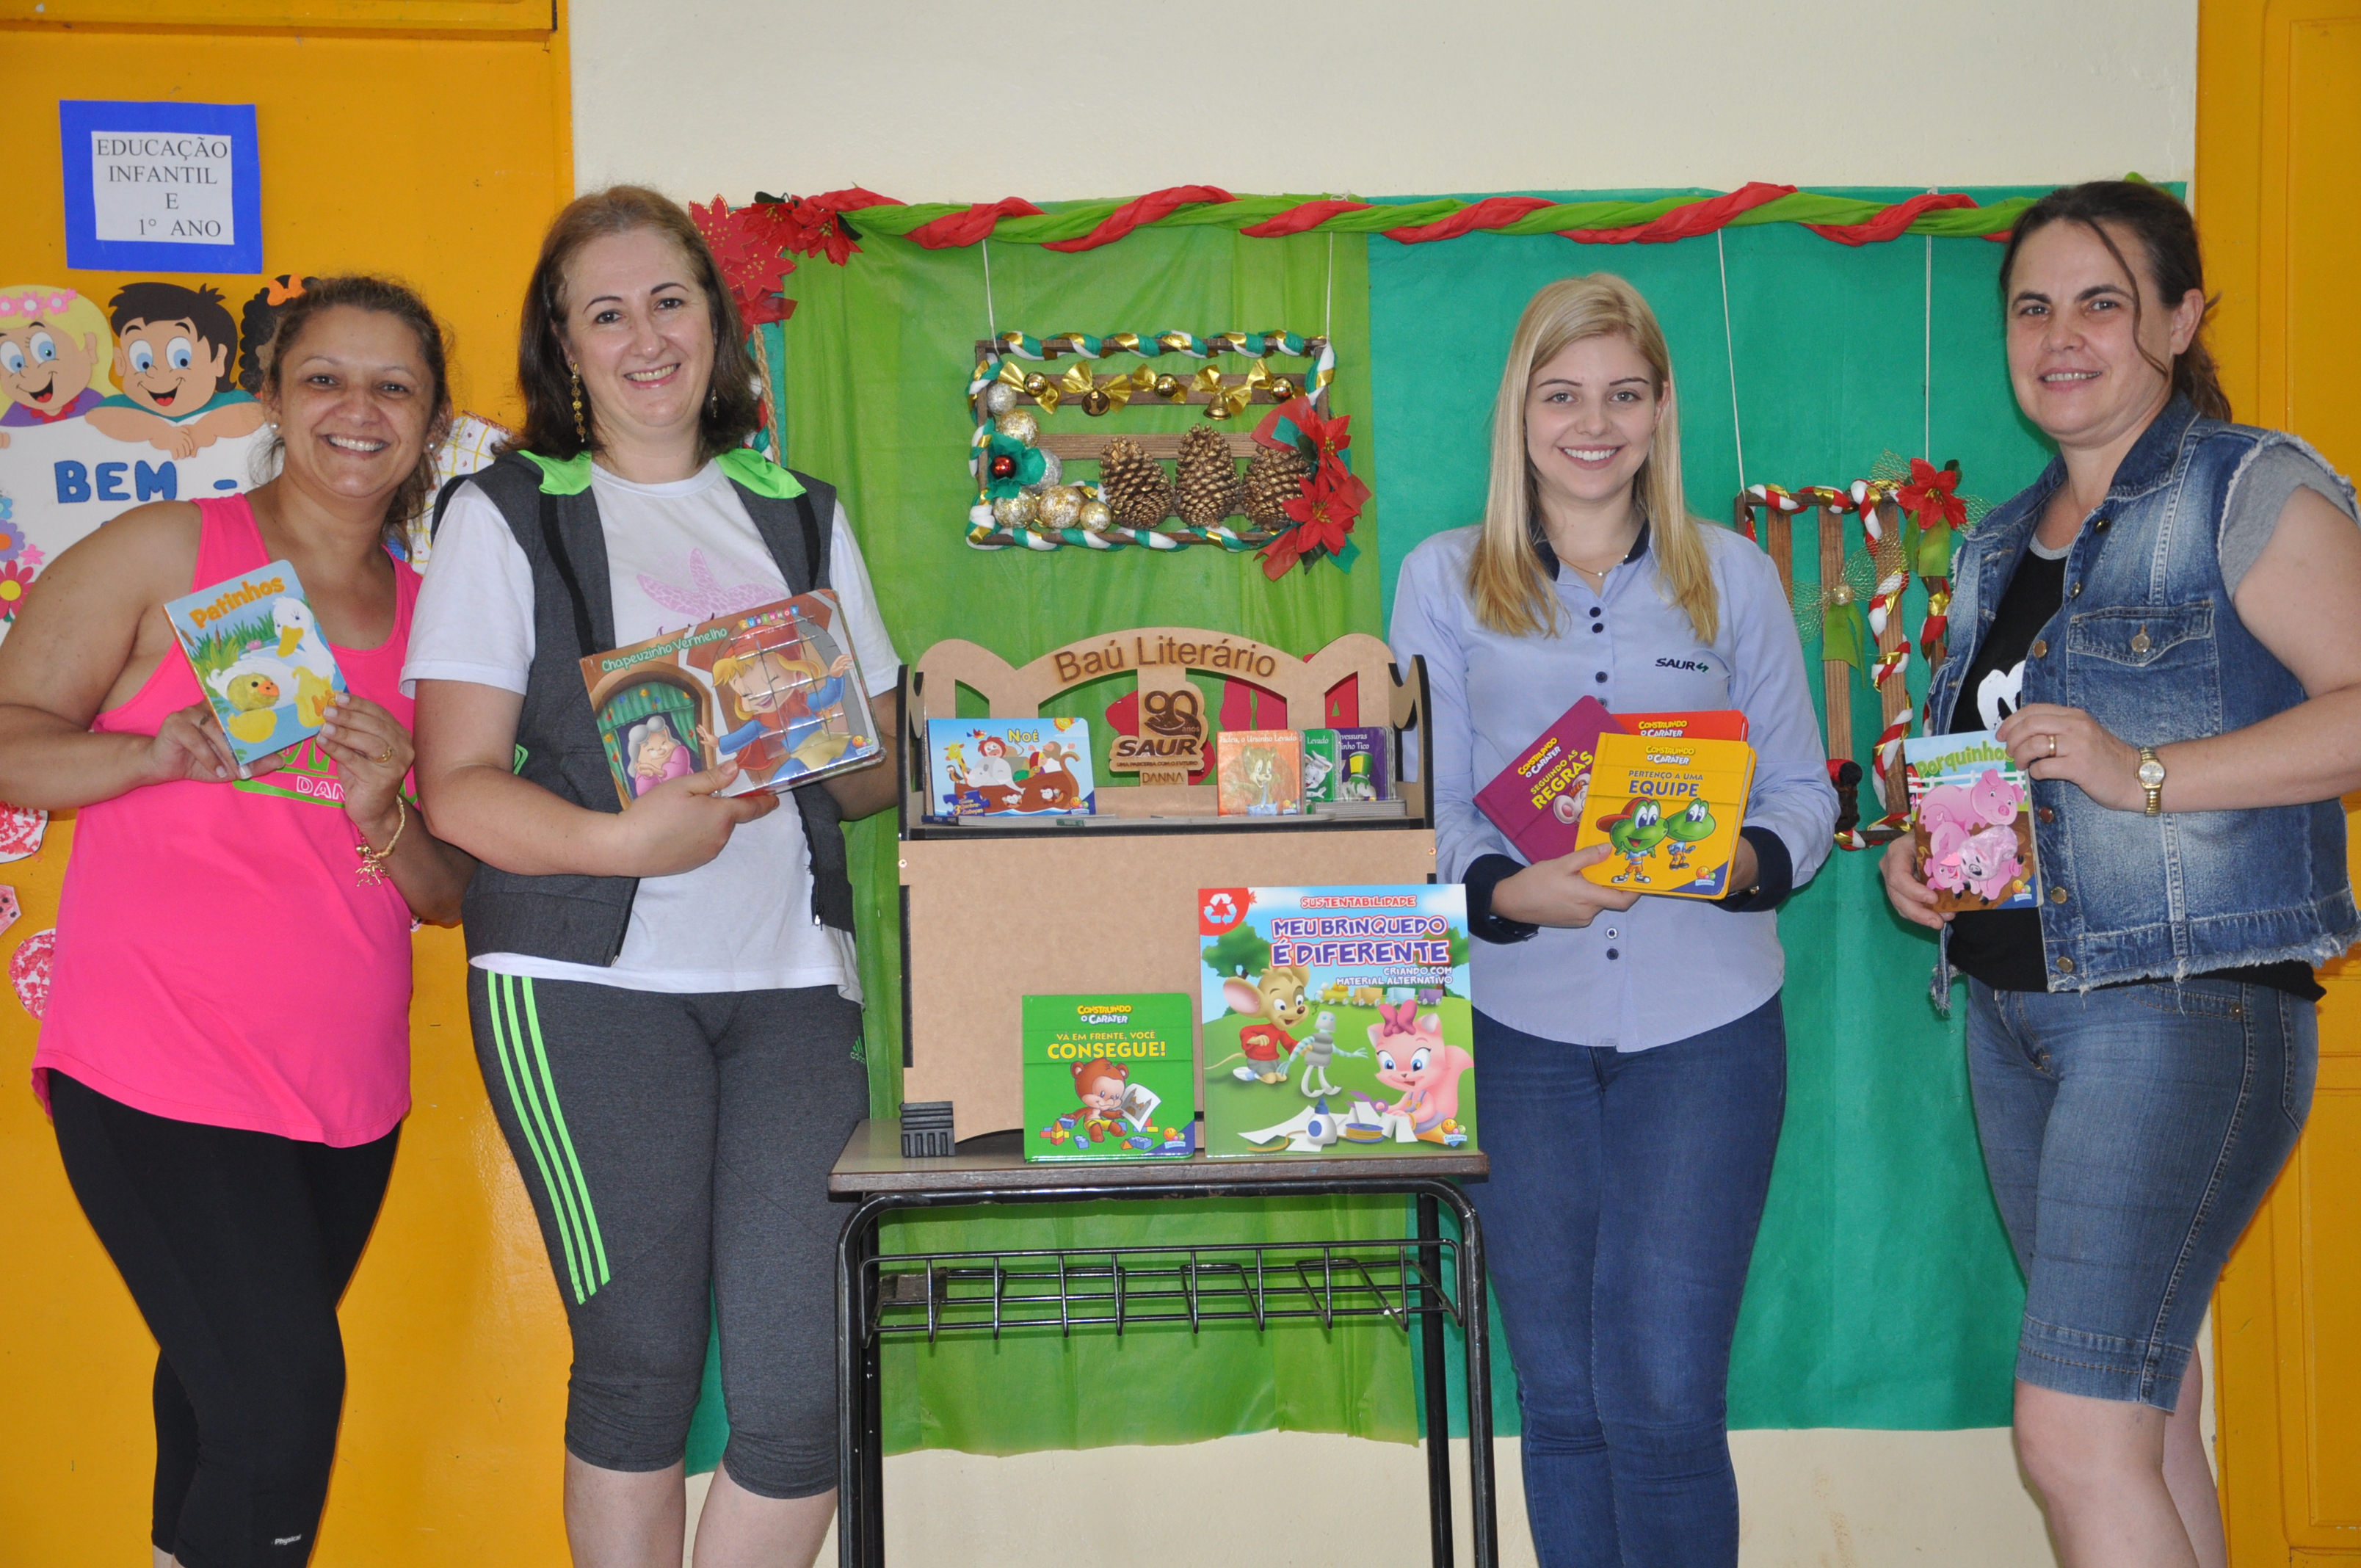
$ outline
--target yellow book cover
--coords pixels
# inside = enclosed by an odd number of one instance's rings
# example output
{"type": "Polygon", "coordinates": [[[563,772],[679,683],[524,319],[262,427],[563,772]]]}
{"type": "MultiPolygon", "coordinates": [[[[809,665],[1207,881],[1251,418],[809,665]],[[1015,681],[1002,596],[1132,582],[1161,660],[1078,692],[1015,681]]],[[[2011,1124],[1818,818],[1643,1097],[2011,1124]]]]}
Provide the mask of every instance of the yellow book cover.
{"type": "Polygon", "coordinates": [[[1600,736],[1576,849],[1608,843],[1615,852],[1583,873],[1595,883],[1676,896],[1717,898],[1727,894],[1730,860],[1743,821],[1754,765],[1753,751],[1743,741],[1708,739],[1670,740],[1609,732],[1600,736]]]}

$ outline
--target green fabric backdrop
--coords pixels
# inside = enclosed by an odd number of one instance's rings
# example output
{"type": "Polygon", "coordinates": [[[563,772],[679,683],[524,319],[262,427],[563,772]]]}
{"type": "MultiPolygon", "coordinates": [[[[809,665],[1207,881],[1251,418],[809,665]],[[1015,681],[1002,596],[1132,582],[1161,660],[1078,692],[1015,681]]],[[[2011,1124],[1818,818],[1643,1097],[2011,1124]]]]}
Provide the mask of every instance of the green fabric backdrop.
{"type": "MultiPolygon", "coordinates": [[[[1378,491],[1356,534],[1365,554],[1349,574],[1327,565],[1268,584],[1253,560],[1214,554],[980,553],[964,546],[966,378],[988,323],[983,251],[931,251],[874,236],[846,269],[807,260],[786,282],[799,306],[785,330],[789,462],[840,484],[896,645],[907,659],[948,636],[976,640],[1015,663],[1081,637],[1154,622],[1205,626],[1307,652],[1346,630],[1383,631],[1394,565],[1423,536],[1473,520],[1481,499],[1489,404],[1516,313],[1543,281],[1605,267],[1648,292],[1674,345],[1692,510],[1719,520],[1738,483],[1716,239],[1649,247],[1576,247],[1561,239],[1483,236],[1413,247],[1344,236],[1257,241],[1206,229],[1159,229],[1083,257],[993,245],[989,325],[1004,331],[1328,330],[1339,346],[1334,410],[1354,416],[1353,466],[1378,491]]],[[[1870,855],[1839,855],[1783,913],[1792,1070],[1786,1128],[1736,1348],[1730,1412],[1735,1426],[1953,1427],[2004,1424],[2020,1288],[1978,1164],[1956,1032],[1925,1001],[1931,947],[1886,915],[1870,855]]],[[[980,1452],[1196,1440],[1277,1426],[1402,1440],[1417,1431],[1411,1344],[1399,1330],[1339,1329],[1333,1351],[1310,1329],[1044,1336],[891,1345],[885,1363],[888,1449],[948,1446],[980,1452]]],[[[1796,485],[1863,476],[1881,451],[1920,452],[1928,247],[1919,239],[1853,250],[1782,225],[1723,236],[1748,478],[1796,485]]],[[[1999,246],[1949,239],[1933,244],[1933,455],[1963,459],[1969,490],[1997,501],[2030,478],[2044,455],[2016,418],[2002,370],[1993,280],[1999,246]]],[[[1400,1205],[1301,1201],[1020,1211],[892,1223],[888,1251],[1401,1234],[1400,1205]]],[[[890,1114],[900,1096],[899,953],[893,830],[883,816],[851,832],[874,1110],[890,1114]]],[[[1178,429],[1191,415],[1165,409],[1095,421],[1066,409],[1050,429],[1178,429]]],[[[710,1467],[725,1431],[710,1371],[690,1465],[710,1467]]],[[[1499,1430],[1516,1431],[1513,1374],[1496,1354],[1499,1430]]],[[[1119,687],[1078,692],[1061,709],[1093,718],[1119,687]]],[[[1862,680],[1855,702],[1861,755],[1878,726],[1862,680]]],[[[1799,532],[1798,595],[1811,593],[1815,560],[1799,532]]],[[[1039,939],[1075,939],[1047,909],[1039,939]]]]}

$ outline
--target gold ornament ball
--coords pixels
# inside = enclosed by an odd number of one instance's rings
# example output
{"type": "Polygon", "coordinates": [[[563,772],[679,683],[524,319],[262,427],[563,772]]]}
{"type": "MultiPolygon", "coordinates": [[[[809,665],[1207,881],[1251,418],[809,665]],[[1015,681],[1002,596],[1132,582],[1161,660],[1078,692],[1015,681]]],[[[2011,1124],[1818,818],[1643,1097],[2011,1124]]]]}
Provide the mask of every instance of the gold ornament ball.
{"type": "Polygon", "coordinates": [[[1093,417],[1105,415],[1112,405],[1112,400],[1106,391],[1095,387],[1082,400],[1085,413],[1093,417]]]}
{"type": "Polygon", "coordinates": [[[1038,499],[1032,493],[1021,492],[1014,496],[998,498],[994,500],[992,509],[995,525],[1007,530],[1020,529],[1033,523],[1038,516],[1038,499]]]}
{"type": "Polygon", "coordinates": [[[1294,381],[1286,378],[1278,378],[1269,386],[1269,395],[1273,404],[1281,404],[1294,400],[1299,394],[1299,389],[1294,381]]]}
{"type": "Polygon", "coordinates": [[[1170,400],[1178,400],[1186,395],[1188,386],[1176,376],[1168,373],[1157,375],[1152,388],[1156,394],[1170,400]]]}
{"type": "Polygon", "coordinates": [[[1840,583],[1831,590],[1831,601],[1838,605],[1849,605],[1853,602],[1854,593],[1850,584],[1840,583]]]}
{"type": "Polygon", "coordinates": [[[1085,500],[1079,505],[1076,521],[1082,529],[1093,532],[1102,532],[1113,526],[1113,515],[1109,507],[1102,500],[1085,500]]]}
{"type": "Polygon", "coordinates": [[[1016,406],[1017,392],[1016,389],[1004,382],[995,381],[987,388],[983,395],[984,405],[988,412],[995,418],[1005,414],[1016,406]]]}
{"type": "Polygon", "coordinates": [[[1026,375],[1024,378],[1024,389],[1026,393],[1038,399],[1043,390],[1047,389],[1050,384],[1047,377],[1038,372],[1026,375]]]}
{"type": "Polygon", "coordinates": [[[1041,491],[1037,501],[1039,519],[1049,527],[1061,529],[1075,526],[1083,503],[1081,491],[1075,487],[1060,485],[1051,487],[1041,491]]]}
{"type": "Polygon", "coordinates": [[[1016,409],[999,415],[996,422],[996,427],[1000,434],[1023,442],[1027,445],[1036,445],[1041,430],[1038,418],[1031,410],[1016,409]]]}

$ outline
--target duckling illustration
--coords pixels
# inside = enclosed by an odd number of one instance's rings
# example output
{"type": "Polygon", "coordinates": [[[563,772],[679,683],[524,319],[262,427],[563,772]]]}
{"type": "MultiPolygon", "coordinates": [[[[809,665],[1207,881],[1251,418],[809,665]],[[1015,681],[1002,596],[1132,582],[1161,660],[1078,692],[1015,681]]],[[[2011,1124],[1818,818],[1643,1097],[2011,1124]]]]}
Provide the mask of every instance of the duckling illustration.
{"type": "Polygon", "coordinates": [[[1653,879],[1642,873],[1642,863],[1667,837],[1659,803],[1652,799],[1627,804],[1626,810],[1618,816],[1600,819],[1599,825],[1607,833],[1610,845],[1627,860],[1627,870],[1610,880],[1618,884],[1631,881],[1649,885],[1653,879]]]}
{"type": "Polygon", "coordinates": [[[1686,806],[1664,821],[1664,828],[1671,842],[1667,849],[1667,864],[1670,870],[1684,872],[1689,869],[1689,858],[1694,848],[1716,831],[1717,822],[1700,797],[1692,796],[1686,806]]]}
{"type": "Polygon", "coordinates": [[[223,685],[223,694],[237,711],[225,719],[225,728],[236,738],[253,743],[266,741],[276,727],[275,708],[280,696],[279,685],[267,674],[252,672],[229,677],[223,685]]]}

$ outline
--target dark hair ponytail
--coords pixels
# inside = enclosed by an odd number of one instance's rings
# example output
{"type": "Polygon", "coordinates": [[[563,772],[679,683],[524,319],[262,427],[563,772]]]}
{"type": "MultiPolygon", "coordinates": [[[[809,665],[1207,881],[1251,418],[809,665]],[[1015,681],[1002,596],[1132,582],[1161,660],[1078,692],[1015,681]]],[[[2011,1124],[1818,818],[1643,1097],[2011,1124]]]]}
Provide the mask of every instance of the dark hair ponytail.
{"type": "MultiPolygon", "coordinates": [[[[2141,269],[2134,268],[2109,230],[2115,226],[2136,237],[2144,253],[2146,279],[2165,303],[2175,307],[2191,290],[2204,294],[2201,251],[2193,216],[2180,201],[2156,186],[2137,180],[2092,181],[2060,188],[2039,199],[2018,217],[2003,258],[1999,275],[2003,307],[2006,309],[2014,265],[2022,244],[2034,233],[2058,221],[2079,223],[2097,236],[2133,281],[2135,331],[2138,328],[2146,291],[2139,288],[2141,269]]],[[[2141,353],[2169,381],[2174,392],[2188,399],[2201,415],[2226,422],[2234,417],[2213,359],[2203,340],[2204,317],[2190,344],[2169,365],[2141,353]]],[[[2207,297],[2204,314],[2209,317],[2216,301],[2207,297]]]]}
{"type": "Polygon", "coordinates": [[[389,544],[401,541],[408,520],[423,510],[436,483],[435,453],[450,428],[452,411],[447,368],[448,333],[417,292],[396,281],[373,276],[346,275],[303,280],[303,292],[279,307],[269,337],[259,350],[256,392],[266,390],[274,403],[280,400],[284,359],[315,317],[341,306],[390,315],[412,331],[427,372],[429,420],[419,464],[389,500],[382,531],[389,544]]]}

